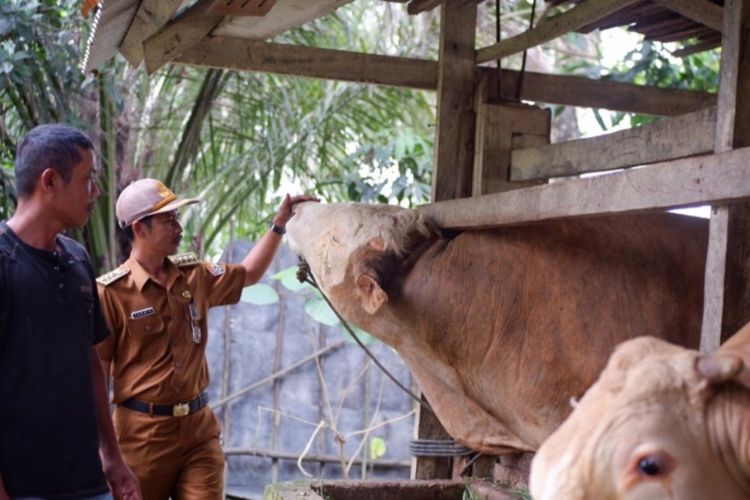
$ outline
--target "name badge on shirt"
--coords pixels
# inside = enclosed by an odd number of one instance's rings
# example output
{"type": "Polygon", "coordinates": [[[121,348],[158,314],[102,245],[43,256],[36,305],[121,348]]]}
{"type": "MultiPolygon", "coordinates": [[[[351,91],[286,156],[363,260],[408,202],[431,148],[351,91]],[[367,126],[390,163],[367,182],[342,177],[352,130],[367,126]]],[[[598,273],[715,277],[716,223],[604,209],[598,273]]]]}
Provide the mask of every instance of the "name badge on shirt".
{"type": "Polygon", "coordinates": [[[147,308],[141,309],[130,313],[130,318],[133,319],[138,319],[150,316],[155,314],[155,311],[153,307],[149,307],[147,308]]]}
{"type": "Polygon", "coordinates": [[[210,271],[213,276],[217,277],[222,275],[225,273],[225,269],[224,265],[220,264],[215,264],[211,266],[210,271]]]}

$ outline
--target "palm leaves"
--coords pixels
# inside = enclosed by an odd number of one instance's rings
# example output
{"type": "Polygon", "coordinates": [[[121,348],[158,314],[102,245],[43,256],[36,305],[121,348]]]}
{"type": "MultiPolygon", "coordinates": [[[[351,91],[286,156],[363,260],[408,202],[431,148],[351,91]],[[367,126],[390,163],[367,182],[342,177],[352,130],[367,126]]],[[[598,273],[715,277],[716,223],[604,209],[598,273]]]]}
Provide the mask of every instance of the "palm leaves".
{"type": "MultiPolygon", "coordinates": [[[[287,191],[313,191],[329,199],[390,199],[407,204],[426,200],[425,185],[429,185],[433,107],[425,93],[396,89],[281,76],[169,66],[148,79],[142,71],[133,71],[119,59],[93,77],[84,78],[78,71],[81,30],[75,0],[49,0],[33,2],[1,0],[0,33],[0,105],[4,111],[0,124],[2,168],[0,172],[0,216],[7,217],[14,204],[10,188],[15,141],[36,124],[61,120],[86,129],[97,142],[101,168],[102,198],[86,230],[79,235],[103,270],[124,257],[116,242],[113,204],[119,189],[137,177],[160,177],[178,193],[201,195],[203,202],[183,214],[188,240],[195,250],[216,254],[231,237],[255,237],[264,230],[281,196],[287,191]],[[396,147],[396,138],[418,138],[419,147],[406,150],[396,147]],[[388,186],[382,182],[383,172],[391,172],[388,186]]],[[[353,3],[324,18],[277,38],[281,42],[382,53],[420,55],[434,49],[436,16],[407,17],[403,10],[374,1],[353,3]],[[387,25],[376,22],[387,18],[387,25]]]]}

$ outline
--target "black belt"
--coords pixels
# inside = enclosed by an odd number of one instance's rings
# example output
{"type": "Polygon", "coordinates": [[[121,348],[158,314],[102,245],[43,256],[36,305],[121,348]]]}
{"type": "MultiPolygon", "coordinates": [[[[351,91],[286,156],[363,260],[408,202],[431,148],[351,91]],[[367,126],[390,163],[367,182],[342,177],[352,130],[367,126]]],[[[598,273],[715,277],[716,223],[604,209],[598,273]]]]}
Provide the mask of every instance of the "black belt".
{"type": "Polygon", "coordinates": [[[171,405],[147,403],[132,398],[122,402],[118,405],[126,408],[151,415],[182,417],[195,413],[208,404],[208,392],[204,392],[196,398],[188,402],[171,405]]]}

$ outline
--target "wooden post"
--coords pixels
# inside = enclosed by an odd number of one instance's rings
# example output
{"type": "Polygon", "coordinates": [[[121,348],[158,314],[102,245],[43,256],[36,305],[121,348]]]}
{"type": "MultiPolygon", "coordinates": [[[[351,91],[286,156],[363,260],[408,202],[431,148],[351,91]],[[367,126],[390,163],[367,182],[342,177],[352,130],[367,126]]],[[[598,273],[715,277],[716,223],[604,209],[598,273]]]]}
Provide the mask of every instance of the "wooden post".
{"type": "MultiPolygon", "coordinates": [[[[435,201],[467,197],[471,195],[474,145],[474,98],[478,72],[475,66],[475,37],[477,13],[477,4],[473,2],[461,2],[451,1],[441,5],[440,45],[438,67],[437,117],[431,200],[435,201]]],[[[412,479],[451,479],[452,464],[450,458],[417,457],[413,462],[412,479]]],[[[417,439],[451,439],[434,414],[419,407],[415,432],[417,439]]]]}
{"type": "Polygon", "coordinates": [[[511,155],[512,150],[527,148],[549,144],[550,138],[551,116],[550,110],[517,103],[495,104],[481,102],[477,105],[474,168],[472,195],[475,196],[506,191],[539,184],[539,181],[510,182],[511,155]]]}
{"type": "MultiPolygon", "coordinates": [[[[714,206],[712,212],[709,251],[706,268],[703,328],[701,338],[701,351],[708,352],[715,350],[721,342],[740,328],[750,317],[750,205],[745,203],[725,206],[714,206]]],[[[720,86],[717,104],[717,119],[715,141],[715,152],[719,153],[750,145],[750,23],[750,0],[727,0],[724,4],[724,26],[722,38],[722,54],[720,86]]]]}
{"type": "Polygon", "coordinates": [[[477,73],[474,60],[474,51],[477,9],[476,2],[448,2],[441,6],[441,26],[438,68],[437,118],[435,144],[435,155],[433,169],[432,196],[433,201],[467,197],[471,194],[474,142],[474,118],[473,107],[477,73]]]}
{"type": "MultiPolygon", "coordinates": [[[[432,457],[416,457],[412,460],[411,479],[450,479],[452,476],[452,459],[448,458],[432,457]]],[[[418,408],[415,434],[417,439],[442,440],[450,440],[450,436],[433,413],[420,406],[418,408]]],[[[421,400],[426,401],[423,395],[421,400]]]]}

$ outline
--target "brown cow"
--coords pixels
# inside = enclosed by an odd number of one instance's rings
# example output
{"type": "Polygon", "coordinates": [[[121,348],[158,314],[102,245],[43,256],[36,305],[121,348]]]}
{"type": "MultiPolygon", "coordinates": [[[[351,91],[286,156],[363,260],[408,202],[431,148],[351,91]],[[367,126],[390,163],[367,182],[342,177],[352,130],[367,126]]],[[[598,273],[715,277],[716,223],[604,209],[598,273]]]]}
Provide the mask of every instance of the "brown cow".
{"type": "Polygon", "coordinates": [[[628,499],[735,500],[750,498],[750,324],[711,355],[705,355],[649,337],[631,340],[618,347],[598,381],[590,388],[569,418],[541,447],[532,464],[531,491],[536,500],[628,499]]]}
{"type": "Polygon", "coordinates": [[[581,395],[594,382],[614,347],[620,342],[650,332],[682,345],[697,346],[702,305],[702,289],[707,227],[705,221],[666,213],[571,221],[441,235],[415,211],[388,205],[308,204],[299,205],[287,228],[291,247],[308,262],[321,287],[344,317],[395,348],[405,361],[447,431],[459,442],[478,451],[495,454],[535,450],[570,412],[569,398],[581,395]]]}

